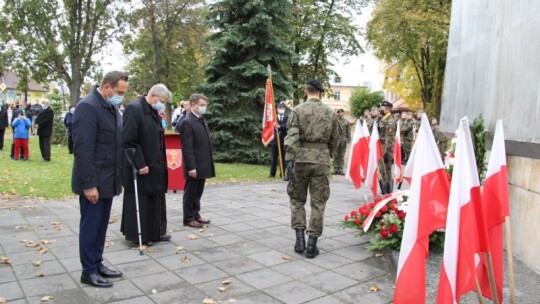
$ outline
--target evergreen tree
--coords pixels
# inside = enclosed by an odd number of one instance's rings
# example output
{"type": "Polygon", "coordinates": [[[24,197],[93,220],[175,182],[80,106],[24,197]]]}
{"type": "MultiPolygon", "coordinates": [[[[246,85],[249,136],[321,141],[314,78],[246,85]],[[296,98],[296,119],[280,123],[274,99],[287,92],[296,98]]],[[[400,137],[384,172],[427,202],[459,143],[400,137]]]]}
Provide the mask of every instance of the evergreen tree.
{"type": "Polygon", "coordinates": [[[264,148],[261,142],[261,123],[263,110],[266,80],[268,76],[267,65],[271,65],[275,100],[289,99],[292,92],[292,85],[287,75],[289,70],[288,63],[294,61],[294,54],[281,38],[284,31],[290,31],[290,26],[285,23],[289,16],[289,4],[287,0],[222,0],[210,6],[210,23],[216,31],[210,38],[213,45],[212,59],[205,69],[207,84],[203,86],[203,91],[209,98],[209,112],[207,116],[215,149],[214,157],[217,161],[232,162],[261,163],[268,160],[268,149],[264,148]]]}

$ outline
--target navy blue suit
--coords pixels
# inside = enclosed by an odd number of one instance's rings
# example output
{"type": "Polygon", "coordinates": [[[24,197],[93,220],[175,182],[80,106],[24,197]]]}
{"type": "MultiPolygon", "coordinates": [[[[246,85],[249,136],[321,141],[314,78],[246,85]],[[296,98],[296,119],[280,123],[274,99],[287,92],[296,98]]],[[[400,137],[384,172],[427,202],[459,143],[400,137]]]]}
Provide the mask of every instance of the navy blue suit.
{"type": "Polygon", "coordinates": [[[277,132],[274,132],[274,138],[271,143],[272,153],[271,157],[271,161],[270,176],[274,177],[276,173],[277,166],[279,165],[278,161],[278,157],[279,153],[276,138],[279,137],[280,143],[282,163],[285,171],[285,158],[284,139],[287,134],[287,128],[288,116],[285,112],[283,115],[279,114],[277,116],[277,121],[279,125],[277,132]]]}
{"type": "Polygon", "coordinates": [[[122,119],[117,109],[106,101],[95,87],[93,91],[80,101],[73,117],[72,133],[74,148],[74,161],[72,177],[72,191],[79,195],[81,217],[79,239],[80,257],[84,275],[95,274],[102,262],[105,239],[113,197],[121,193],[122,160],[122,119]],[[96,187],[100,196],[96,204],[92,204],[84,195],[84,191],[96,187]]]}

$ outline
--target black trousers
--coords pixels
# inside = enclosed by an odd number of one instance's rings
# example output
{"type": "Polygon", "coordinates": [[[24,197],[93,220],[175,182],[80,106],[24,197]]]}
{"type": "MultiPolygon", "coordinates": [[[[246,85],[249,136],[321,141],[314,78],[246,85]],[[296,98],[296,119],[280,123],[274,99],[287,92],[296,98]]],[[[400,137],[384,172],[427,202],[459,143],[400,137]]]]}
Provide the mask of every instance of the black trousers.
{"type": "Polygon", "coordinates": [[[51,157],[51,153],[50,151],[51,149],[50,136],[39,136],[39,143],[41,155],[44,160],[50,161],[51,157]]]}
{"type": "Polygon", "coordinates": [[[84,275],[89,275],[97,273],[98,268],[102,263],[107,229],[109,222],[110,214],[113,198],[100,198],[95,205],[89,202],[84,195],[79,197],[81,218],[80,222],[79,243],[80,259],[82,266],[82,271],[84,275]]]}
{"type": "MultiPolygon", "coordinates": [[[[274,177],[276,174],[277,168],[279,168],[279,152],[277,144],[274,144],[270,147],[272,147],[271,163],[270,172],[270,176],[274,177]]],[[[284,171],[286,170],[285,157],[285,152],[283,143],[281,143],[281,157],[284,171]]],[[[280,175],[281,177],[281,172],[280,175]]]]}
{"type": "Polygon", "coordinates": [[[71,134],[69,134],[68,137],[68,146],[69,154],[73,154],[73,139],[71,134]]]}
{"type": "Polygon", "coordinates": [[[202,196],[204,190],[205,184],[205,179],[194,179],[188,178],[186,181],[184,190],[183,199],[183,219],[184,223],[188,223],[201,217],[199,213],[201,209],[200,200],[202,196]]]}
{"type": "Polygon", "coordinates": [[[0,129],[0,150],[3,150],[4,145],[4,141],[5,129],[0,129]]]}

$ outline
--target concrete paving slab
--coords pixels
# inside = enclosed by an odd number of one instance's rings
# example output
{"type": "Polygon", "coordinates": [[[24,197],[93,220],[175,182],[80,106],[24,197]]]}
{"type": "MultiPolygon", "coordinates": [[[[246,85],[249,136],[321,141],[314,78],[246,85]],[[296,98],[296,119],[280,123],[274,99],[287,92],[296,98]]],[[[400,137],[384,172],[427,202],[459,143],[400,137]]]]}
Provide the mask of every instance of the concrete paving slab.
{"type": "Polygon", "coordinates": [[[327,294],[313,287],[298,281],[293,281],[263,289],[264,292],[277,299],[285,303],[295,304],[298,303],[302,303],[322,297],[327,294]]]}

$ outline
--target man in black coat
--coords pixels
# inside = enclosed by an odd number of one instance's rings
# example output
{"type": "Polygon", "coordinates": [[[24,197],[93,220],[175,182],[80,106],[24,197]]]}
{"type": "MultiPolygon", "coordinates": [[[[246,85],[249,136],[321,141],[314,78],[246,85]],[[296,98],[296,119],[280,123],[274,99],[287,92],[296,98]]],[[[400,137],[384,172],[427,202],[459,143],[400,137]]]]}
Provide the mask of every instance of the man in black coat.
{"type": "Polygon", "coordinates": [[[206,179],[215,177],[215,170],[212,153],[213,150],[208,126],[207,122],[203,115],[205,114],[208,101],[207,97],[201,94],[193,94],[190,98],[191,112],[187,113],[186,118],[181,121],[179,129],[182,143],[182,148],[184,175],[186,180],[183,198],[183,217],[184,225],[195,228],[200,228],[205,224],[209,224],[210,220],[206,219],[200,215],[201,206],[200,202],[204,189],[206,179]]]}
{"type": "MultiPolygon", "coordinates": [[[[284,139],[287,134],[287,128],[288,116],[285,112],[286,106],[284,102],[280,102],[277,107],[277,122],[274,128],[274,138],[271,143],[271,147],[272,151],[270,173],[269,177],[274,178],[276,174],[276,170],[279,165],[279,153],[277,140],[275,139],[279,138],[280,142],[279,141],[281,152],[281,163],[284,167],[283,168],[284,171],[286,166],[285,159],[284,139]]],[[[284,177],[285,180],[288,180],[287,177],[284,177]]]]}
{"type": "Polygon", "coordinates": [[[51,161],[51,154],[50,150],[51,148],[51,144],[50,140],[52,133],[54,117],[54,111],[50,108],[48,99],[43,99],[41,103],[43,109],[37,117],[35,122],[38,129],[37,134],[39,137],[39,143],[41,154],[43,161],[51,161]]]}
{"type": "MultiPolygon", "coordinates": [[[[158,111],[164,110],[165,106],[173,97],[165,85],[157,84],[150,89],[147,96],[142,96],[128,105],[125,109],[123,115],[123,149],[134,148],[135,152],[132,158],[134,165],[138,171],[138,191],[142,242],[149,246],[158,241],[169,241],[171,237],[167,233],[167,223],[165,194],[167,190],[168,179],[164,132],[161,121],[161,117],[158,111]]],[[[125,236],[126,240],[138,243],[138,233],[136,204],[133,171],[126,157],[124,162],[123,179],[124,192],[121,231],[125,236]]]]}
{"type": "Polygon", "coordinates": [[[7,106],[5,105],[0,105],[0,150],[3,150],[4,142],[5,129],[9,126],[8,113],[7,106]]]}
{"type": "Polygon", "coordinates": [[[114,71],[105,75],[99,88],[96,88],[79,102],[73,118],[73,130],[74,158],[72,178],[72,191],[79,196],[81,218],[79,233],[79,246],[82,268],[81,283],[87,284],[97,287],[112,287],[112,283],[106,277],[120,277],[123,273],[110,269],[103,265],[103,253],[107,228],[109,220],[113,197],[121,193],[121,180],[123,156],[122,151],[122,118],[116,107],[121,101],[128,88],[127,76],[120,72],[114,71]]]}

